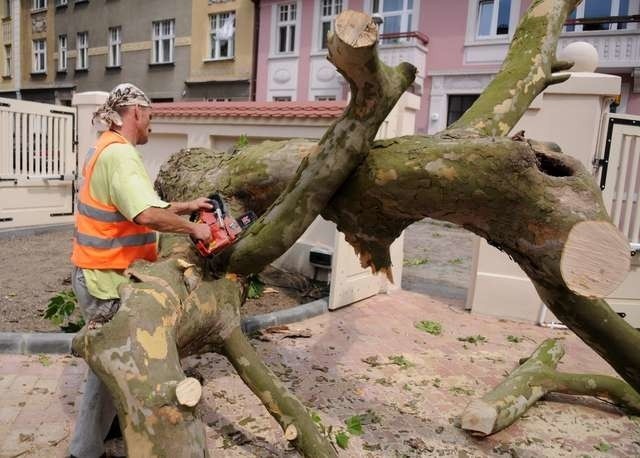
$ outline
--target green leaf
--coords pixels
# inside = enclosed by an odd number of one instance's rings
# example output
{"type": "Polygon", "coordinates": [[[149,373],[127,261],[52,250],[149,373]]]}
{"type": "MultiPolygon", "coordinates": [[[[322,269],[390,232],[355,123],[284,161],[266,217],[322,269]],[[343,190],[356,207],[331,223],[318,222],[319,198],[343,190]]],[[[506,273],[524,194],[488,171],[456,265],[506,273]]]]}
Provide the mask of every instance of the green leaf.
{"type": "Polygon", "coordinates": [[[457,340],[459,341],[471,343],[473,344],[484,343],[487,341],[486,337],[481,335],[476,335],[474,336],[460,337],[459,336],[457,340]]]}
{"type": "Polygon", "coordinates": [[[522,337],[510,335],[506,337],[508,341],[514,343],[519,343],[523,341],[525,339],[522,337]]]}
{"type": "Polygon", "coordinates": [[[347,449],[349,445],[349,438],[348,434],[343,431],[339,432],[335,434],[335,439],[336,443],[339,447],[343,449],[347,449]]]}
{"type": "Polygon", "coordinates": [[[442,332],[442,327],[440,323],[434,321],[425,320],[415,323],[415,327],[420,330],[428,333],[434,335],[440,335],[442,332]]]}
{"type": "Polygon", "coordinates": [[[595,449],[601,452],[607,452],[611,450],[612,448],[613,447],[609,444],[605,442],[601,441],[598,445],[594,446],[595,449]]]}
{"type": "Polygon", "coordinates": [[[411,258],[403,260],[403,264],[405,266],[417,266],[421,265],[426,264],[429,262],[428,258],[411,258]]]}
{"type": "Polygon", "coordinates": [[[414,365],[402,355],[395,355],[393,356],[389,356],[388,358],[391,362],[391,364],[397,365],[401,367],[402,369],[406,369],[414,365]]]}
{"type": "Polygon", "coordinates": [[[314,421],[316,423],[321,423],[321,418],[317,413],[312,411],[310,415],[313,422],[314,421]]]}
{"type": "Polygon", "coordinates": [[[344,421],[347,427],[347,431],[352,435],[362,435],[363,433],[361,418],[359,415],[355,415],[344,421]]]}
{"type": "Polygon", "coordinates": [[[264,288],[264,284],[255,276],[249,276],[249,283],[248,287],[247,296],[250,299],[256,299],[261,297],[263,293],[264,288]]]}

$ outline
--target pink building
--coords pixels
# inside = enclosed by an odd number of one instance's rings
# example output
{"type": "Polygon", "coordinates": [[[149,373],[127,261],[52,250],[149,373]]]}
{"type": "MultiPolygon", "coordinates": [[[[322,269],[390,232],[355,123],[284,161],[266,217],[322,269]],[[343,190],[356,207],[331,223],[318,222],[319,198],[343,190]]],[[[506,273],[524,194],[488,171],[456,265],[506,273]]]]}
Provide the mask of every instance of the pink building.
{"type": "MultiPolygon", "coordinates": [[[[342,100],[346,98],[346,84],[326,58],[326,32],[331,28],[335,16],[344,9],[362,10],[382,18],[380,52],[383,60],[392,65],[402,61],[409,61],[419,69],[412,91],[422,97],[422,107],[416,121],[416,131],[433,133],[441,130],[460,116],[483,90],[499,68],[518,22],[532,0],[299,0],[295,1],[263,0],[259,2],[260,26],[257,62],[256,101],[272,101],[342,100]]],[[[559,43],[560,50],[573,41],[588,41],[598,50],[600,61],[598,71],[623,76],[623,87],[619,102],[615,107],[616,112],[640,114],[640,33],[638,22],[640,0],[584,0],[572,16],[573,23],[566,26],[559,43]]]]}

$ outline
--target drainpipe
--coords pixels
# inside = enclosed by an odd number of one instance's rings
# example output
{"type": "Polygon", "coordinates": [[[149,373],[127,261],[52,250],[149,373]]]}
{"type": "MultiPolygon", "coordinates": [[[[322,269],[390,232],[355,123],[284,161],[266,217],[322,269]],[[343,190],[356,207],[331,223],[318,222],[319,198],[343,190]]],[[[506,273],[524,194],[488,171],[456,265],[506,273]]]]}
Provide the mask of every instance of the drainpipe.
{"type": "Polygon", "coordinates": [[[254,28],[253,45],[252,68],[251,78],[250,85],[250,101],[256,101],[257,70],[258,60],[258,50],[260,27],[260,0],[251,0],[254,4],[254,28]]]}
{"type": "Polygon", "coordinates": [[[12,0],[11,3],[12,31],[12,58],[14,85],[16,93],[16,99],[22,99],[20,88],[22,75],[21,74],[22,65],[20,48],[21,50],[21,9],[19,0],[12,0]]]}

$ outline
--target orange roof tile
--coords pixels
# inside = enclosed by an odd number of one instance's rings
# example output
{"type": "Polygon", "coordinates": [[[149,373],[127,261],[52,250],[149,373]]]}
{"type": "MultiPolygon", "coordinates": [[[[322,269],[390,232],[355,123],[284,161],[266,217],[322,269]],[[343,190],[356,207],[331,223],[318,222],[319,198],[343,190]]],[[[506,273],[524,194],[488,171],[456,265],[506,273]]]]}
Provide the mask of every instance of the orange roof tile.
{"type": "Polygon", "coordinates": [[[153,104],[153,115],[157,117],[249,117],[296,118],[335,118],[341,115],[348,102],[340,101],[317,102],[189,102],[157,103],[153,104]]]}

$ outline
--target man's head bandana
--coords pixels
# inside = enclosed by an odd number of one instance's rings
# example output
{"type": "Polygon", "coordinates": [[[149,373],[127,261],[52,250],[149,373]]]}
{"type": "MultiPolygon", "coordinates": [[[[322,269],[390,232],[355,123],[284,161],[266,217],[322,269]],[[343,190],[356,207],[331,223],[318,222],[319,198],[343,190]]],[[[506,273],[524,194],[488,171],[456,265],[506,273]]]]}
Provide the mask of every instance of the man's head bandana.
{"type": "Polygon", "coordinates": [[[92,123],[100,122],[104,124],[108,127],[114,126],[122,126],[122,120],[117,111],[118,108],[129,106],[137,106],[150,107],[151,103],[148,97],[139,88],[132,84],[128,83],[122,83],[115,87],[110,93],[106,101],[97,111],[93,113],[92,123]]]}

